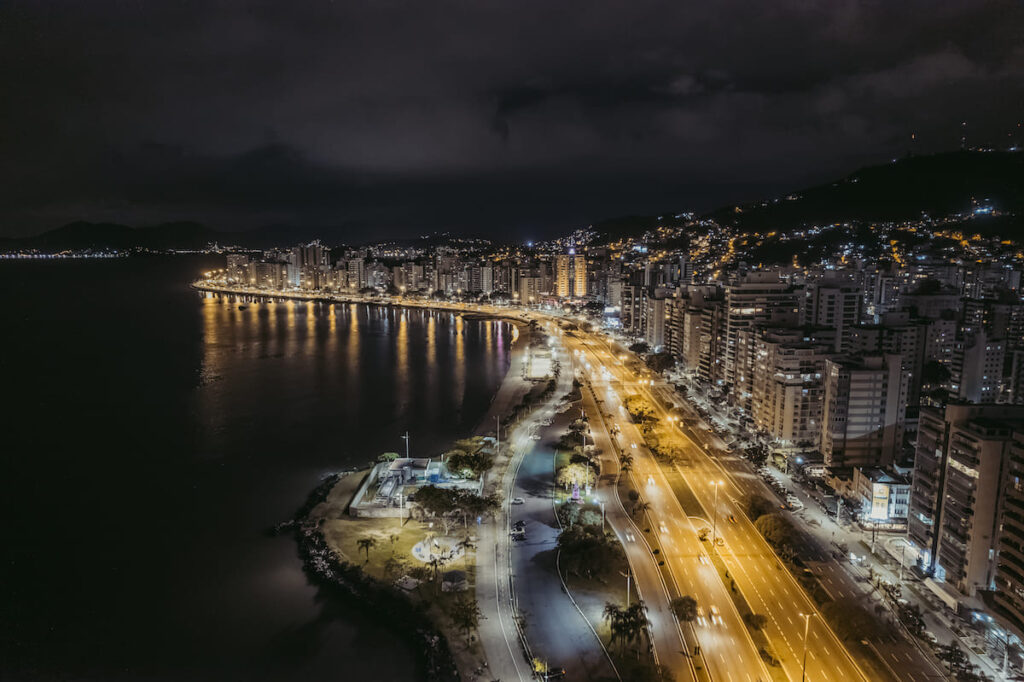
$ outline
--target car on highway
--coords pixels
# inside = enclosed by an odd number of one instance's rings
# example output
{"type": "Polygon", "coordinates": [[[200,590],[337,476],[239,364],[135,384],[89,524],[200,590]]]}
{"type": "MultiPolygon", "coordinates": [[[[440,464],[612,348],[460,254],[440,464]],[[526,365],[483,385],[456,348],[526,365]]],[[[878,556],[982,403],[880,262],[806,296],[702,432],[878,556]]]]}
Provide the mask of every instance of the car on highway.
{"type": "Polygon", "coordinates": [[[719,609],[715,604],[710,607],[710,620],[712,624],[721,624],[723,621],[719,609]]]}
{"type": "Polygon", "coordinates": [[[634,442],[631,443],[631,448],[635,449],[637,448],[637,444],[634,442]]]}
{"type": "Polygon", "coordinates": [[[627,531],[624,533],[625,539],[629,542],[634,542],[635,540],[635,536],[631,531],[627,531]]]}
{"type": "Polygon", "coordinates": [[[654,480],[652,475],[649,475],[647,481],[647,485],[652,486],[655,484],[654,480]]]}
{"type": "Polygon", "coordinates": [[[536,441],[540,441],[542,437],[541,436],[540,434],[532,434],[530,437],[531,440],[536,441]]]}
{"type": "Polygon", "coordinates": [[[521,505],[525,503],[525,502],[524,498],[520,497],[515,497],[511,499],[510,503],[513,505],[521,505]]]}
{"type": "Polygon", "coordinates": [[[542,679],[547,680],[563,679],[567,674],[565,668],[554,666],[548,666],[546,673],[543,673],[542,679]]]}
{"type": "Polygon", "coordinates": [[[699,625],[703,626],[707,626],[707,621],[703,607],[697,605],[696,614],[696,620],[699,625]]]}
{"type": "Polygon", "coordinates": [[[709,565],[710,561],[709,557],[706,554],[702,553],[699,556],[699,560],[702,565],[709,565]]]}
{"type": "Polygon", "coordinates": [[[659,531],[660,529],[661,533],[666,534],[668,533],[668,529],[665,523],[663,521],[659,526],[659,531]]]}
{"type": "Polygon", "coordinates": [[[727,518],[728,518],[729,522],[736,524],[736,519],[734,515],[733,514],[729,514],[727,518]]]}

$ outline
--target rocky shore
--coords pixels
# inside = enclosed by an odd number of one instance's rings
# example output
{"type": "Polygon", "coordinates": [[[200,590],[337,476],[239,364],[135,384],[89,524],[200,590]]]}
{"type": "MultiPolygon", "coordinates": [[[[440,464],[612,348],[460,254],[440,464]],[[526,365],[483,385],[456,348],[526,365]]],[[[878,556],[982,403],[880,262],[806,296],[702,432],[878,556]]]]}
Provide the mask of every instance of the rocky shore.
{"type": "Polygon", "coordinates": [[[446,637],[434,625],[423,607],[392,586],[365,575],[359,566],[340,560],[328,546],[320,527],[321,521],[310,517],[311,511],[324,500],[343,475],[334,473],[312,491],[290,524],[283,524],[279,530],[290,529],[297,543],[299,555],[308,578],[326,598],[339,600],[347,606],[362,609],[371,604],[374,615],[395,630],[397,634],[416,644],[421,679],[431,682],[444,682],[460,680],[460,676],[446,637]]]}

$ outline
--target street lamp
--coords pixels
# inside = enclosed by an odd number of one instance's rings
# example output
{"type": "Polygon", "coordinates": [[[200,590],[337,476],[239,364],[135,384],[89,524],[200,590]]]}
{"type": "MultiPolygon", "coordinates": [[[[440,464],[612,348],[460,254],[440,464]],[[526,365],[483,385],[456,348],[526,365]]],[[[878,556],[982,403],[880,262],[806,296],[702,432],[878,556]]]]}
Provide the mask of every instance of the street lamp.
{"type": "Polygon", "coordinates": [[[805,626],[803,650],[802,663],[802,669],[801,682],[805,682],[806,678],[807,645],[808,644],[809,624],[810,617],[816,614],[802,614],[798,614],[805,619],[805,626]]]}
{"type": "Polygon", "coordinates": [[[713,524],[712,545],[716,552],[717,550],[717,524],[718,494],[719,488],[725,483],[720,480],[718,481],[712,481],[715,491],[713,510],[713,524]]]}

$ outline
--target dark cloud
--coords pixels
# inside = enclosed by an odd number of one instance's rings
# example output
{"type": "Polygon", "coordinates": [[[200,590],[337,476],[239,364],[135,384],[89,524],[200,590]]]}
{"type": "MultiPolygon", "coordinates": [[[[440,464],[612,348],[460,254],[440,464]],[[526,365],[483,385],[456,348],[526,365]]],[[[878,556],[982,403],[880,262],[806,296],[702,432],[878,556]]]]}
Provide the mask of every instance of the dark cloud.
{"type": "Polygon", "coordinates": [[[536,234],[616,214],[704,207],[785,189],[905,152],[912,131],[920,152],[955,146],[965,119],[971,139],[1000,143],[1024,115],[1024,10],[1019,2],[860,2],[837,0],[760,2],[509,2],[446,3],[10,2],[0,12],[0,227],[3,234],[29,234],[77,218],[136,222],[188,218],[234,229],[270,223],[353,227],[353,238],[450,228],[494,234],[536,234]]]}

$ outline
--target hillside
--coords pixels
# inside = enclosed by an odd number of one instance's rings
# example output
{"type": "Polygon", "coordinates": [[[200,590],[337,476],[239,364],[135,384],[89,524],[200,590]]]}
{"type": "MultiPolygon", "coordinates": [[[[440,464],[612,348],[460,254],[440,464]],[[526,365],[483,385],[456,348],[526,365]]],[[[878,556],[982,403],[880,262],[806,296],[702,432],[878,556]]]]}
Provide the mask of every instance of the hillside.
{"type": "Polygon", "coordinates": [[[999,212],[1016,214],[1011,220],[990,221],[988,228],[1004,232],[1010,237],[1024,237],[1024,153],[959,151],[943,154],[904,158],[888,164],[864,168],[840,180],[798,191],[777,199],[721,208],[708,215],[716,221],[750,231],[773,229],[785,230],[805,226],[860,221],[895,221],[919,218],[923,212],[935,217],[959,213],[971,213],[975,201],[989,204],[999,212]]]}

